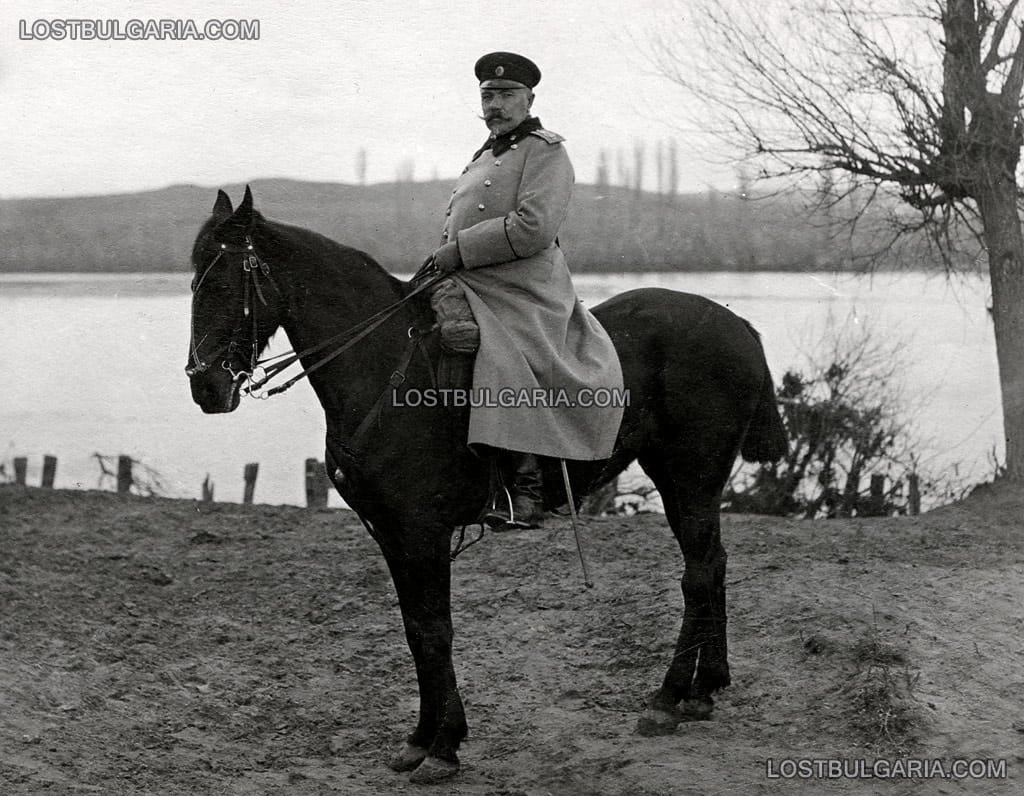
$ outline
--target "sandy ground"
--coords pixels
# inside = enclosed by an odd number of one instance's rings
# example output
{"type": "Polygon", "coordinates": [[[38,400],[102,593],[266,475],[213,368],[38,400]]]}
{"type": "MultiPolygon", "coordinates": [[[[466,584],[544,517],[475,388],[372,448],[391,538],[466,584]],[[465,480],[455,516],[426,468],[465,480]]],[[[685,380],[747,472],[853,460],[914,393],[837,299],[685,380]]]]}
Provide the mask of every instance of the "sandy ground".
{"type": "MultiPolygon", "coordinates": [[[[584,589],[568,522],[555,519],[546,530],[486,537],[455,564],[457,669],[471,724],[460,775],[432,793],[524,794],[995,793],[1024,793],[1024,488],[984,487],[963,503],[914,518],[817,522],[758,517],[726,517],[733,686],[720,693],[713,721],[683,724],[669,737],[645,738],[634,733],[639,706],[664,674],[679,620],[681,559],[660,515],[586,520],[585,534],[597,588],[584,589]],[[844,758],[867,765],[909,756],[951,764],[956,757],[1006,760],[1005,779],[779,779],[789,758],[844,758]]],[[[387,794],[420,791],[381,763],[411,727],[416,709],[415,681],[394,594],[380,554],[349,512],[123,497],[108,493],[27,489],[0,485],[0,794],[387,794]]]]}

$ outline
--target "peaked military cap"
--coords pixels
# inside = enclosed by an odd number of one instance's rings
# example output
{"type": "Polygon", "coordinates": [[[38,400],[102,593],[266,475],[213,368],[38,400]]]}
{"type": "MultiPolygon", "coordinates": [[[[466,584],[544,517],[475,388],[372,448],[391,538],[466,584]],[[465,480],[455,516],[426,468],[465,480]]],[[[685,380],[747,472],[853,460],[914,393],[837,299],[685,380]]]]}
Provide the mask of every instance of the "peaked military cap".
{"type": "Polygon", "coordinates": [[[494,52],[483,56],[476,62],[475,73],[480,83],[480,88],[534,88],[541,79],[540,69],[530,60],[520,55],[507,52],[494,52]]]}

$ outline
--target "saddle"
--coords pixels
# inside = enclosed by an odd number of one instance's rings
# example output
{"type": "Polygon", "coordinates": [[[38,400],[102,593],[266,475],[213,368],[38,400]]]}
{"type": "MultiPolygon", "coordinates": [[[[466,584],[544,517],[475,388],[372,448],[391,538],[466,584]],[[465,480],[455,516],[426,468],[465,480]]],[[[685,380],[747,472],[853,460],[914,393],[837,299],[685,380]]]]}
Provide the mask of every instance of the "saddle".
{"type": "MultiPolygon", "coordinates": [[[[480,331],[462,287],[457,281],[451,278],[444,278],[428,289],[429,301],[437,323],[440,337],[441,356],[437,368],[437,386],[441,388],[458,388],[467,389],[471,388],[473,360],[480,343],[480,331]]],[[[432,258],[428,258],[413,277],[414,282],[431,274],[432,258]]]]}
{"type": "Polygon", "coordinates": [[[442,280],[430,290],[430,301],[439,329],[441,353],[437,368],[438,387],[442,389],[470,389],[472,384],[473,362],[480,343],[479,329],[462,288],[455,280],[449,278],[442,280]]]}
{"type": "Polygon", "coordinates": [[[440,329],[442,351],[446,353],[460,355],[472,355],[479,349],[480,339],[480,331],[468,301],[460,284],[453,279],[447,278],[440,281],[428,290],[431,305],[440,329]]]}

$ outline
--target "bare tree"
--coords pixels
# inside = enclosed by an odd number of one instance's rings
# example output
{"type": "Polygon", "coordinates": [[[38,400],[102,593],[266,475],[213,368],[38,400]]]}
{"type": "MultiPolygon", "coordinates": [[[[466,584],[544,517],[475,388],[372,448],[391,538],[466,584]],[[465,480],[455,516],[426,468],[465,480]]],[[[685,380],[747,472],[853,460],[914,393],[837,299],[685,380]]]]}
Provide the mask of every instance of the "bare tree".
{"type": "Polygon", "coordinates": [[[667,173],[668,189],[667,193],[673,198],[676,194],[679,180],[678,167],[678,158],[677,143],[675,139],[672,139],[669,144],[668,155],[668,168],[667,173]]]}
{"type": "Polygon", "coordinates": [[[661,195],[665,193],[665,172],[666,174],[663,144],[661,140],[656,141],[655,154],[656,176],[657,193],[661,195]]]}
{"type": "Polygon", "coordinates": [[[355,170],[357,181],[359,185],[365,185],[366,181],[367,165],[368,161],[366,147],[362,147],[357,151],[355,165],[355,170]]]}
{"type": "Polygon", "coordinates": [[[395,169],[395,183],[410,183],[414,181],[415,165],[414,158],[408,157],[402,159],[397,165],[395,169]]]}
{"type": "Polygon", "coordinates": [[[621,148],[616,150],[616,170],[618,185],[625,187],[630,187],[632,178],[631,171],[628,162],[621,148]]]}
{"type": "Polygon", "coordinates": [[[645,142],[638,140],[633,143],[634,164],[633,169],[633,190],[639,193],[643,190],[645,155],[645,142]]]}
{"type": "Polygon", "coordinates": [[[893,225],[888,244],[909,238],[929,240],[948,266],[979,242],[987,255],[1006,438],[1006,474],[1024,479],[1024,242],[1018,210],[1020,153],[1024,137],[1020,106],[1024,84],[1024,22],[1016,0],[839,0],[798,0],[739,7],[728,0],[692,0],[679,7],[685,22],[647,34],[650,56],[661,72],[684,89],[704,128],[738,147],[759,167],[759,177],[795,179],[813,172],[837,171],[835,203],[855,195],[864,198],[857,208],[885,207],[893,225]],[[703,39],[701,49],[684,37],[692,31],[703,39]],[[878,202],[892,196],[899,202],[878,202]]]}
{"type": "Polygon", "coordinates": [[[609,160],[607,150],[603,148],[599,150],[598,163],[596,175],[595,184],[600,191],[606,190],[609,185],[609,160]]]}

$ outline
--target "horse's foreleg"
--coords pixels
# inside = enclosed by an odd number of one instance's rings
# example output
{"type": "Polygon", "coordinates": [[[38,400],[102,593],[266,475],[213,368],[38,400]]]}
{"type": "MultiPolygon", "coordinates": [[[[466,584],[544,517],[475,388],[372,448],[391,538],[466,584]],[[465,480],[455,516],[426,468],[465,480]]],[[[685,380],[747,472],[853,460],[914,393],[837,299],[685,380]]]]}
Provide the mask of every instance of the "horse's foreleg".
{"type": "Polygon", "coordinates": [[[407,640],[415,662],[420,695],[420,710],[417,724],[404,746],[390,763],[393,769],[402,771],[413,770],[412,781],[422,783],[438,781],[454,775],[459,769],[457,750],[467,731],[464,709],[458,692],[452,657],[452,629],[450,599],[450,562],[447,541],[443,544],[428,544],[419,552],[406,546],[400,556],[389,556],[389,561],[398,594],[407,640]]]}

